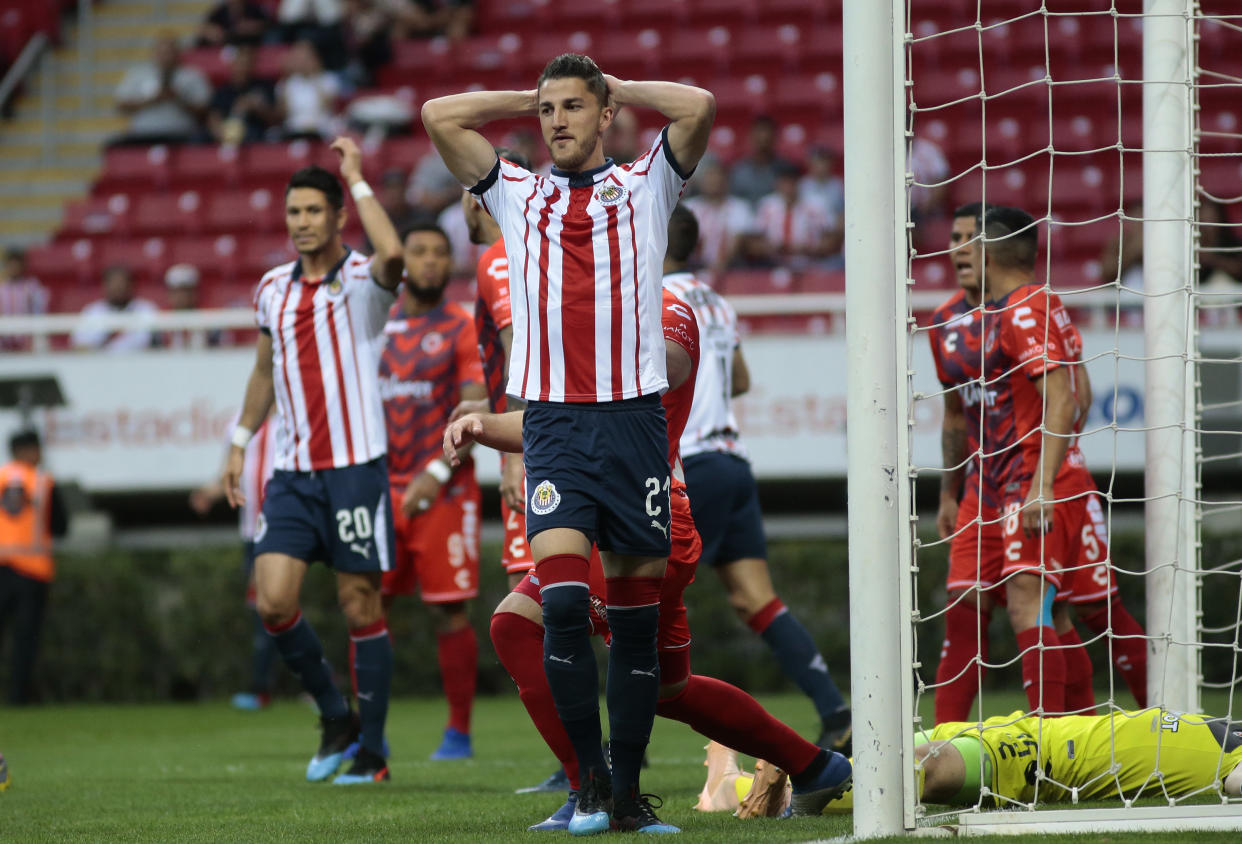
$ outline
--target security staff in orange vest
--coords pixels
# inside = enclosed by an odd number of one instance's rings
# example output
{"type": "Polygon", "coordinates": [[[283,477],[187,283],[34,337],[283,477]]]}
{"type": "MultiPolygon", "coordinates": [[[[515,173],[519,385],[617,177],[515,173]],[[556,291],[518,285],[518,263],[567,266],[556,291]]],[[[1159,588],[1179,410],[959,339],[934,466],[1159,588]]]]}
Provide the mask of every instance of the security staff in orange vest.
{"type": "Polygon", "coordinates": [[[30,701],[32,674],[40,630],[54,573],[51,538],[65,535],[68,523],[67,511],[51,476],[39,470],[42,454],[39,436],[34,430],[22,430],[13,435],[9,442],[11,460],[0,468],[0,647],[10,625],[14,628],[8,695],[10,704],[21,705],[30,701]]]}

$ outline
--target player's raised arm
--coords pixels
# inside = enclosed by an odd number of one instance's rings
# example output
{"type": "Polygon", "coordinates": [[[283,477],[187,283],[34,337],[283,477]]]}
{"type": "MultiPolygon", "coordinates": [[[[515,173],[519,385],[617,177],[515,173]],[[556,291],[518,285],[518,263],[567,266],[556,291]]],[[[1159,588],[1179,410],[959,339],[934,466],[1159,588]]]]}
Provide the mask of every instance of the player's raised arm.
{"type": "Polygon", "coordinates": [[[485,91],[467,92],[434,99],[423,104],[421,114],[424,126],[446,165],[462,185],[471,188],[488,175],[497,161],[497,155],[491,143],[476,130],[480,127],[495,120],[531,116],[536,113],[537,92],[531,91],[485,91]]]}
{"type": "Polygon", "coordinates": [[[671,121],[668,131],[669,148],[684,176],[694,170],[705,152],[716,109],[715,97],[708,91],[694,86],[665,81],[623,81],[605,74],[611,97],[615,105],[653,108],[671,121]]]}
{"type": "Polygon", "coordinates": [[[395,289],[400,282],[403,269],[403,251],[399,236],[386,212],[363,178],[361,167],[361,153],[356,143],[349,137],[338,137],[330,146],[340,156],[340,173],[353,197],[365,232],[374,249],[371,267],[372,275],[380,285],[388,289],[395,289]]]}
{"type": "Polygon", "coordinates": [[[231,445],[221,482],[225,495],[231,507],[237,507],[245,503],[241,487],[241,480],[244,464],[245,448],[250,438],[268,416],[275,398],[272,366],[273,362],[272,339],[269,333],[260,332],[257,344],[255,365],[249,378],[238,423],[232,434],[231,445]]]}

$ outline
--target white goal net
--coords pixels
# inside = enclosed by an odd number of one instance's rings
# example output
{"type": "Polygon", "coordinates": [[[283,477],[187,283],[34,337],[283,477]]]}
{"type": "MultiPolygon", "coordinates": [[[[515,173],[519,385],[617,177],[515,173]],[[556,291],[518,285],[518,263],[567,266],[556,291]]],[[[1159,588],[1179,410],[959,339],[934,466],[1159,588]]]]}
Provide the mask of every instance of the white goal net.
{"type": "MultiPolygon", "coordinates": [[[[844,6],[850,468],[849,473],[853,690],[856,723],[855,834],[866,836],[952,823],[962,832],[1242,828],[1242,802],[1222,785],[1242,736],[1224,735],[1191,772],[1166,736],[1192,723],[1195,712],[1242,722],[1242,253],[1242,4],[1223,0],[885,0],[844,6]],[[1055,602],[1036,597],[1035,639],[1015,637],[1014,626],[1029,624],[1013,588],[1023,554],[1011,543],[1022,514],[1003,509],[1016,490],[989,489],[979,465],[1003,463],[1023,448],[998,436],[1006,419],[988,409],[1014,380],[1036,381],[1026,358],[1004,358],[1003,321],[1019,321],[1045,293],[1056,294],[1075,333],[1048,315],[1025,341],[1074,374],[1073,442],[1099,489],[1092,497],[1056,484],[1054,516],[1074,525],[1073,537],[1036,539],[1040,565],[1064,584],[1055,602]],[[937,311],[972,280],[964,256],[976,244],[987,267],[1010,262],[1014,227],[955,233],[955,209],[973,203],[1021,208],[1039,237],[1033,283],[989,312],[986,296],[937,311]],[[969,736],[983,752],[960,751],[970,770],[950,805],[919,799],[935,765],[915,743],[969,736]],[[938,524],[940,493],[986,501],[967,517],[938,524]],[[966,359],[964,369],[938,373],[931,348],[936,343],[966,359]],[[969,653],[950,647],[945,625],[960,628],[969,609],[969,653]],[[1048,350],[1051,333],[1081,337],[1081,352],[1048,350]],[[1021,758],[1020,776],[1009,783],[995,765],[1021,758]],[[968,450],[945,431],[969,419],[968,450]],[[1051,711],[1108,716],[1097,721],[1042,717],[1051,711]],[[946,714],[975,726],[932,730],[946,714]],[[974,319],[976,344],[961,352],[974,319]],[[1138,722],[1157,739],[1134,738],[1138,722]]],[[[1039,395],[1041,419],[1027,440],[1049,449],[1052,386],[1039,395]]]]}

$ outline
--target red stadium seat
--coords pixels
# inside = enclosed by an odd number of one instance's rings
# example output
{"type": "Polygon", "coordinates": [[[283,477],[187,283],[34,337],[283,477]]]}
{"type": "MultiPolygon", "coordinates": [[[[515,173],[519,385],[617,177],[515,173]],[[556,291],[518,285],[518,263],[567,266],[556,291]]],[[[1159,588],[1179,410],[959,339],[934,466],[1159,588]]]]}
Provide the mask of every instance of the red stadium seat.
{"type": "Polygon", "coordinates": [[[224,50],[218,47],[200,47],[183,51],[181,55],[181,62],[197,69],[205,75],[214,87],[218,87],[228,81],[230,76],[230,66],[224,50]]]}
{"type": "Polygon", "coordinates": [[[147,235],[181,233],[194,233],[202,227],[203,217],[203,202],[198,192],[191,190],[178,193],[166,192],[142,194],[137,197],[134,218],[134,229],[136,234],[147,235]]]}
{"type": "Polygon", "coordinates": [[[409,137],[391,138],[385,141],[380,151],[380,155],[383,162],[383,170],[396,168],[407,172],[411,171],[426,154],[432,150],[431,140],[423,134],[409,137]]]}
{"type": "Polygon", "coordinates": [[[247,183],[258,181],[268,182],[275,180],[286,181],[293,172],[316,162],[324,145],[301,140],[287,143],[256,144],[243,147],[242,166],[242,174],[247,183]]]}
{"type": "Polygon", "coordinates": [[[264,273],[276,266],[292,260],[296,257],[289,239],[286,235],[255,235],[239,241],[239,264],[238,268],[242,278],[253,278],[256,284],[264,273]]]}
{"type": "Polygon", "coordinates": [[[168,242],[168,254],[170,263],[186,263],[194,265],[205,275],[209,273],[214,277],[226,282],[231,281],[236,277],[237,267],[240,257],[238,253],[239,246],[236,237],[230,234],[211,237],[184,237],[168,242]]]}
{"type": "Polygon", "coordinates": [[[212,187],[218,188],[237,184],[240,173],[239,150],[233,146],[218,146],[186,145],[176,150],[173,155],[170,177],[174,184],[197,188],[212,187]]]}
{"type": "Polygon", "coordinates": [[[170,151],[166,145],[155,145],[148,147],[115,147],[107,150],[105,154],[101,182],[114,186],[140,184],[145,188],[167,185],[169,178],[169,165],[170,151]]]}
{"type": "Polygon", "coordinates": [[[166,241],[158,236],[147,238],[112,238],[101,241],[98,250],[100,267],[105,268],[115,265],[123,265],[130,269],[139,283],[162,280],[162,273],[171,262],[166,241]]]}
{"type": "Polygon", "coordinates": [[[259,188],[254,190],[236,190],[219,192],[208,200],[206,212],[207,227],[214,231],[235,233],[246,232],[266,233],[280,230],[283,225],[284,207],[281,195],[266,188],[259,188]]]}
{"type": "Polygon", "coordinates": [[[66,207],[64,220],[61,227],[61,233],[68,236],[128,234],[132,227],[132,203],[130,195],[126,193],[112,193],[70,202],[66,207]]]}
{"type": "Polygon", "coordinates": [[[70,241],[55,241],[47,245],[30,249],[27,253],[27,264],[31,275],[40,279],[51,288],[61,288],[71,286],[89,286],[96,291],[99,280],[97,244],[89,239],[81,238],[70,241]]]}

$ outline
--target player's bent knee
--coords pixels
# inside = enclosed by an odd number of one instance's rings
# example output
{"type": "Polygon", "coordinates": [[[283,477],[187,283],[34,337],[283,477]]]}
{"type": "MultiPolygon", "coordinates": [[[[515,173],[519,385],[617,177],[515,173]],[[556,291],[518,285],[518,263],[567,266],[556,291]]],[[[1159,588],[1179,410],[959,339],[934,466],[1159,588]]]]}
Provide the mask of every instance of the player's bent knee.
{"type": "Polygon", "coordinates": [[[299,611],[299,605],[296,597],[292,600],[273,601],[260,595],[256,597],[256,611],[261,621],[266,628],[273,628],[282,626],[293,620],[299,611]]]}
{"type": "Polygon", "coordinates": [[[338,578],[338,603],[349,626],[354,629],[374,624],[384,616],[383,602],[380,587],[379,576],[339,573],[338,578]]]}
{"type": "Polygon", "coordinates": [[[511,613],[522,617],[541,625],[543,624],[541,606],[529,596],[519,593],[511,592],[502,599],[493,612],[493,619],[497,616],[507,613],[511,613]]]}

